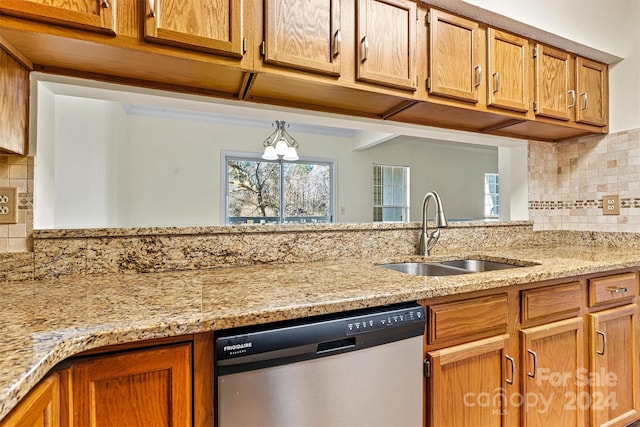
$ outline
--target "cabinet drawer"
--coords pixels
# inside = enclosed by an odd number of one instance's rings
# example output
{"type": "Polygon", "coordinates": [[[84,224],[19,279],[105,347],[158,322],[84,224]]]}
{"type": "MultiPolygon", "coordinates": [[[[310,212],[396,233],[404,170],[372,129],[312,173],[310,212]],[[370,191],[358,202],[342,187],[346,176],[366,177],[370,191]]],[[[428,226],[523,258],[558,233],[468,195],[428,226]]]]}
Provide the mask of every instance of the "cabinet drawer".
{"type": "Polygon", "coordinates": [[[428,328],[428,343],[433,344],[448,341],[458,341],[462,338],[476,339],[505,333],[507,326],[507,314],[508,306],[506,293],[492,296],[476,298],[457,302],[429,305],[428,310],[429,321],[428,328]]]}
{"type": "Polygon", "coordinates": [[[521,306],[522,322],[527,322],[547,318],[550,320],[558,320],[579,315],[581,304],[581,286],[580,282],[572,282],[566,284],[538,289],[522,291],[521,306]]]}
{"type": "Polygon", "coordinates": [[[627,302],[629,299],[633,299],[638,293],[638,278],[636,273],[626,273],[616,275],[592,279],[589,280],[589,307],[607,304],[619,301],[627,302]]]}

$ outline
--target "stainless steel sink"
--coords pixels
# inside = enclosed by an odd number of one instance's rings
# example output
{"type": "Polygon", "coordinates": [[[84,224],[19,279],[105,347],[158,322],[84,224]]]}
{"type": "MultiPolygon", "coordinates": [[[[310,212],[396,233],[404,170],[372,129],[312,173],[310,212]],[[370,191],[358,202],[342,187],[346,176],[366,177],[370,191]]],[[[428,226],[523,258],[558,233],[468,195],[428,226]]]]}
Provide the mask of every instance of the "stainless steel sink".
{"type": "Polygon", "coordinates": [[[404,273],[419,276],[444,276],[466,274],[522,267],[519,265],[509,263],[474,259],[459,260],[435,262],[411,262],[397,263],[379,264],[379,266],[404,273]]]}
{"type": "Polygon", "coordinates": [[[474,272],[479,272],[490,271],[513,268],[520,267],[520,266],[509,263],[491,261],[474,259],[463,259],[465,260],[443,261],[442,260],[441,264],[458,268],[460,268],[474,272]]]}
{"type": "Polygon", "coordinates": [[[393,270],[417,276],[443,276],[465,274],[471,273],[472,271],[436,263],[416,262],[409,262],[405,263],[401,263],[379,264],[379,266],[393,270]]]}

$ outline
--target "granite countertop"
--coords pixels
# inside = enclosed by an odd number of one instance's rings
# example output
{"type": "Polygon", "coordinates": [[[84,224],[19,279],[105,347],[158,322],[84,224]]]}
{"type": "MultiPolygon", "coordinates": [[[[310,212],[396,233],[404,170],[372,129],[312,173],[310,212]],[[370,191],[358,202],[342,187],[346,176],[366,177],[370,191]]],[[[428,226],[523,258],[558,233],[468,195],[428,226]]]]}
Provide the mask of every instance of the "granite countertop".
{"type": "MultiPolygon", "coordinates": [[[[184,272],[68,277],[53,280],[10,282],[0,288],[2,334],[0,334],[0,419],[6,415],[51,368],[61,361],[82,351],[113,344],[202,332],[382,305],[552,279],[640,266],[640,252],[635,250],[566,246],[532,249],[501,249],[492,251],[443,253],[430,257],[429,261],[469,258],[504,259],[539,265],[490,272],[442,277],[416,277],[375,266],[372,261],[360,259],[226,268],[184,272]]],[[[417,255],[376,262],[422,260],[417,255]]]]}

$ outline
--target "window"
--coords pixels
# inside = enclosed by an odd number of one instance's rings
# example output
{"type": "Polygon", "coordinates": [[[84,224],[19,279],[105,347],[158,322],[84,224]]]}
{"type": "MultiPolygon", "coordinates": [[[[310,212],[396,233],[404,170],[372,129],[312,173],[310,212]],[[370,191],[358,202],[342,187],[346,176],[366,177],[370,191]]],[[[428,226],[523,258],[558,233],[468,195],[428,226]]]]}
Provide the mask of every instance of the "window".
{"type": "Polygon", "coordinates": [[[223,155],[226,180],[225,215],[227,224],[248,223],[327,223],[333,221],[333,202],[334,194],[333,177],[334,163],[330,161],[313,161],[301,160],[296,162],[266,161],[258,157],[223,155]]]}
{"type": "Polygon", "coordinates": [[[373,221],[398,222],[409,222],[409,167],[401,166],[379,165],[374,165],[374,196],[373,221]]]}
{"type": "Polygon", "coordinates": [[[485,173],[484,178],[484,210],[485,218],[498,218],[499,214],[499,176],[495,173],[485,173]]]}

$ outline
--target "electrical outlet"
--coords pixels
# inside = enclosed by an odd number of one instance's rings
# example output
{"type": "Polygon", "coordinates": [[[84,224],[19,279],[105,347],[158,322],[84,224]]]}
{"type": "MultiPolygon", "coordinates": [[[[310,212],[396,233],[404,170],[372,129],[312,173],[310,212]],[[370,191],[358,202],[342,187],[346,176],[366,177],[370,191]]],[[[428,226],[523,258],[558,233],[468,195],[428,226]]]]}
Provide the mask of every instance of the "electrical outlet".
{"type": "Polygon", "coordinates": [[[13,187],[0,187],[0,224],[17,224],[17,188],[13,187]]]}
{"type": "Polygon", "coordinates": [[[619,195],[607,195],[602,198],[603,215],[620,215],[620,210],[619,195]]]}

